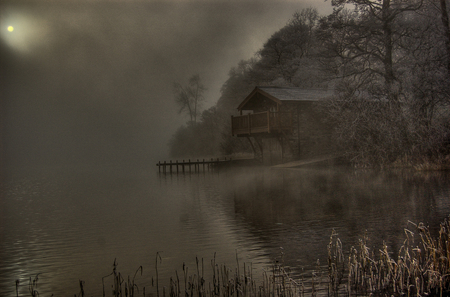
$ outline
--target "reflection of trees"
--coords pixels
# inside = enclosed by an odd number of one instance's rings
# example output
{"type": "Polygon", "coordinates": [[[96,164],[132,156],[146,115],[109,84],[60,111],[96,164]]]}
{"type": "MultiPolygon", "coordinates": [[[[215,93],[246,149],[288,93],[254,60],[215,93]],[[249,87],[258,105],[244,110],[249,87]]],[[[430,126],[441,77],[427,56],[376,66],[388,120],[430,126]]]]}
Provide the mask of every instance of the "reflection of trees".
{"type": "Polygon", "coordinates": [[[448,199],[448,173],[428,174],[415,174],[400,172],[346,171],[303,169],[298,170],[253,172],[248,174],[245,180],[240,177],[233,193],[236,213],[254,234],[258,237],[277,255],[279,246],[284,247],[285,259],[289,267],[312,266],[319,257],[325,261],[327,243],[332,229],[336,229],[346,248],[357,243],[366,231],[370,239],[369,246],[377,249],[385,240],[393,252],[397,251],[404,239],[404,230],[409,220],[413,222],[423,222],[431,227],[438,226],[450,209],[445,203],[448,199]]]}

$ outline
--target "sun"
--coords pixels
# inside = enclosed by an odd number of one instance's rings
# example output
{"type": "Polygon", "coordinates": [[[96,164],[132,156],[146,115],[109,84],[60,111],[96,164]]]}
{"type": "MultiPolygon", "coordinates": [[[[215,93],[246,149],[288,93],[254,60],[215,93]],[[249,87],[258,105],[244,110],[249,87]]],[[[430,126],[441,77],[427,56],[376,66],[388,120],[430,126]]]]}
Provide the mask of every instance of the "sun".
{"type": "MultiPolygon", "coordinates": [[[[7,19],[0,21],[0,41],[1,43],[5,42],[7,46],[26,54],[35,53],[37,48],[45,48],[52,40],[49,35],[50,27],[48,21],[36,15],[28,14],[24,14],[11,12],[11,15],[7,17],[7,19]]],[[[0,20],[1,18],[1,12],[0,14],[0,20]]]]}

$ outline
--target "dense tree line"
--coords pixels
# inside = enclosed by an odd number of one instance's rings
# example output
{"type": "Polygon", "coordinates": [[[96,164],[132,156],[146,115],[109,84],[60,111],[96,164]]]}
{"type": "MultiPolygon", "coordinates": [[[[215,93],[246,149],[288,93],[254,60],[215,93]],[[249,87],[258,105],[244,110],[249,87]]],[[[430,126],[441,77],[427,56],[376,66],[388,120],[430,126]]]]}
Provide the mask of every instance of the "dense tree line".
{"type": "Polygon", "coordinates": [[[212,155],[251,152],[251,145],[247,139],[231,137],[230,129],[230,115],[236,114],[236,108],[255,86],[275,85],[308,88],[330,88],[334,90],[333,98],[318,105],[334,127],[333,136],[340,150],[349,160],[359,164],[384,165],[400,162],[442,161],[450,152],[450,129],[449,114],[450,92],[450,32],[447,0],[333,0],[334,12],[327,16],[320,16],[314,8],[308,8],[294,14],[284,27],[272,35],[255,57],[241,62],[230,70],[228,79],[221,88],[221,96],[215,106],[203,112],[200,121],[190,123],[179,129],[170,142],[171,154],[175,157],[186,155],[212,155]]]}
{"type": "Polygon", "coordinates": [[[446,50],[448,23],[444,25],[436,15],[447,16],[447,9],[443,10],[437,1],[404,1],[384,0],[380,1],[358,0],[336,0],[334,13],[320,21],[317,32],[322,43],[327,60],[334,63],[337,77],[334,100],[326,103],[330,117],[336,124],[335,137],[348,157],[356,163],[385,165],[397,162],[411,162],[436,161],[448,154],[450,136],[448,107],[449,101],[449,89],[448,54],[446,50]],[[354,3],[355,9],[351,11],[344,9],[346,3],[354,3]]]}

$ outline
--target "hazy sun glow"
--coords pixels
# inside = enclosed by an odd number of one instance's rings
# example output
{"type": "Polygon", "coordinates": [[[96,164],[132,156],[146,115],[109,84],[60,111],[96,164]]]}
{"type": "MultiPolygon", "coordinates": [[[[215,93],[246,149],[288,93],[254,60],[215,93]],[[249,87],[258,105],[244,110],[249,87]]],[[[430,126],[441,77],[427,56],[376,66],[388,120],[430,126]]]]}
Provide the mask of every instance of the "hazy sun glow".
{"type": "Polygon", "coordinates": [[[49,36],[49,29],[48,22],[36,15],[11,8],[2,12],[0,23],[3,29],[0,32],[0,36],[10,48],[14,49],[18,52],[25,54],[33,53],[38,47],[42,47],[47,45],[49,41],[48,34],[49,36]]]}

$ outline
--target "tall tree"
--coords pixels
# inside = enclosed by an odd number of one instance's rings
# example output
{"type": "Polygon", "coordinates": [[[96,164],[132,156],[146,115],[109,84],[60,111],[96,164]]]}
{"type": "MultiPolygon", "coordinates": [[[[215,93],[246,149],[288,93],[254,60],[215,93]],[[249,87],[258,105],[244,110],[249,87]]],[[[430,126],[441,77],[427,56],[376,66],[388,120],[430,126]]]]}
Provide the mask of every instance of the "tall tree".
{"type": "Polygon", "coordinates": [[[338,40],[334,39],[334,42],[339,42],[345,59],[354,66],[359,65],[359,67],[354,68],[355,74],[360,77],[364,77],[366,81],[378,81],[382,84],[374,88],[379,90],[379,86],[383,86],[381,96],[388,99],[391,104],[398,106],[402,85],[399,80],[396,66],[403,55],[399,46],[398,42],[405,33],[408,28],[403,28],[399,25],[399,21],[404,17],[406,13],[419,10],[422,6],[424,0],[412,0],[408,1],[400,0],[333,0],[332,5],[336,7],[334,18],[337,23],[331,24],[335,28],[339,27],[349,32],[342,40],[338,40]],[[349,23],[344,21],[347,20],[337,15],[342,12],[345,4],[351,4],[355,6],[356,18],[351,18],[349,23]]]}
{"type": "Polygon", "coordinates": [[[450,77],[450,28],[449,17],[448,13],[446,0],[440,0],[440,9],[443,32],[443,35],[445,40],[447,59],[447,71],[450,77]]]}
{"type": "Polygon", "coordinates": [[[174,94],[176,103],[180,106],[179,113],[185,112],[188,114],[191,123],[197,123],[197,117],[200,113],[202,103],[205,101],[204,93],[206,90],[205,86],[202,83],[199,74],[194,74],[196,75],[191,76],[189,80],[188,85],[183,86],[179,83],[174,83],[174,94]]]}
{"type": "MultiPolygon", "coordinates": [[[[254,68],[255,72],[259,72],[261,77],[269,84],[278,84],[296,85],[295,76],[300,68],[307,68],[302,66],[308,66],[314,44],[313,39],[315,26],[319,17],[317,10],[313,8],[308,8],[295,13],[292,18],[285,27],[274,33],[264,45],[258,54],[260,59],[254,68]]],[[[306,69],[301,69],[304,71],[309,71],[306,69]]]]}

